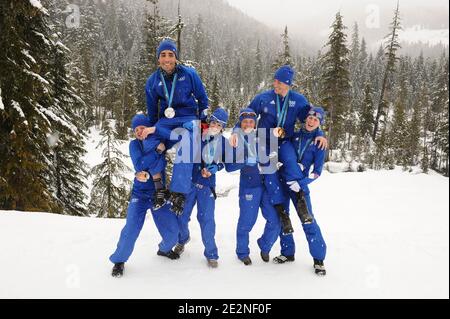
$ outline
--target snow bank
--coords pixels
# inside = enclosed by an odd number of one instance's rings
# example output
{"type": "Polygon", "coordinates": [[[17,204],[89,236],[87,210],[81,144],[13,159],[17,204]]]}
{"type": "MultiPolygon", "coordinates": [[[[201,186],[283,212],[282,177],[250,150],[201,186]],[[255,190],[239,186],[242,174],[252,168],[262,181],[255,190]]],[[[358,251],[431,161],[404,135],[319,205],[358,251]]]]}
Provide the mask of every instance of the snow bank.
{"type": "Polygon", "coordinates": [[[324,170],[326,170],[331,173],[335,173],[354,172],[361,172],[366,170],[365,166],[361,163],[355,162],[357,161],[352,161],[348,163],[346,162],[335,162],[329,161],[331,162],[326,162],[324,165],[324,170]]]}
{"type": "MultiPolygon", "coordinates": [[[[397,169],[392,171],[369,171],[362,173],[332,174],[325,171],[318,181],[311,184],[314,211],[328,245],[326,264],[329,273],[323,279],[315,276],[312,269],[312,262],[298,218],[293,218],[297,248],[296,262],[284,265],[265,263],[260,259],[256,241],[264,227],[263,218],[259,215],[257,223],[250,235],[252,266],[244,267],[235,257],[235,234],[238,217],[238,188],[231,189],[227,197],[218,197],[216,215],[217,233],[216,237],[220,258],[219,269],[208,269],[203,254],[203,247],[195,208],[190,226],[192,238],[180,260],[172,261],[156,256],[157,247],[160,237],[149,214],[133,255],[127,264],[125,277],[117,280],[110,276],[111,265],[108,258],[115,248],[124,220],[95,219],[63,216],[41,213],[0,212],[0,241],[2,245],[0,283],[0,298],[257,298],[449,298],[449,180],[439,175],[411,174],[397,169]],[[280,282],[286,284],[280,290],[280,282]]],[[[239,175],[219,172],[218,188],[238,184],[239,175]]],[[[278,242],[271,253],[272,258],[280,252],[278,242]]]]}

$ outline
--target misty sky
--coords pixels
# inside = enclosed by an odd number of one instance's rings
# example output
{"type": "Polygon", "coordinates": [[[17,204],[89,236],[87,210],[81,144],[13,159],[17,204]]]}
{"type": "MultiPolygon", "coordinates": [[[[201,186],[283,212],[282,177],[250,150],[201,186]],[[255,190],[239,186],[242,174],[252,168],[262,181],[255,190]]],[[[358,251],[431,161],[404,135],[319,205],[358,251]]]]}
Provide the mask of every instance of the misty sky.
{"type": "MultiPolygon", "coordinates": [[[[329,28],[334,19],[336,12],[340,10],[344,18],[344,23],[351,29],[355,21],[359,24],[360,32],[373,47],[377,46],[378,41],[386,35],[396,5],[398,0],[225,0],[250,16],[272,27],[282,30],[284,26],[288,25],[291,35],[302,39],[313,46],[318,46],[329,35],[329,28]]],[[[409,41],[445,42],[448,46],[449,10],[448,0],[402,0],[400,4],[400,10],[405,31],[403,37],[409,41]]]]}

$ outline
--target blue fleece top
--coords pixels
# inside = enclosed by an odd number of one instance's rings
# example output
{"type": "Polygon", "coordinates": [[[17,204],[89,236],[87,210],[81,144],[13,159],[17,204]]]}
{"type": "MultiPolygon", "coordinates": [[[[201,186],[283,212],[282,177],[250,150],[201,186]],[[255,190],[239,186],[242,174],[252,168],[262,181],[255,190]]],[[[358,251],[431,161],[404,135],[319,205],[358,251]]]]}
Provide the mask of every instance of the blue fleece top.
{"type": "MultiPolygon", "coordinates": [[[[176,69],[177,78],[172,107],[175,109],[176,117],[189,116],[195,116],[202,120],[206,119],[206,111],[208,108],[208,98],[203,84],[196,70],[190,67],[177,64],[176,69]]],[[[172,88],[174,74],[168,75],[160,68],[148,78],[145,88],[147,105],[148,117],[153,127],[158,119],[164,116],[164,111],[168,105],[165,95],[164,85],[161,80],[161,73],[164,76],[169,94],[172,88]],[[160,105],[160,110],[159,112],[158,102],[160,105]]]]}

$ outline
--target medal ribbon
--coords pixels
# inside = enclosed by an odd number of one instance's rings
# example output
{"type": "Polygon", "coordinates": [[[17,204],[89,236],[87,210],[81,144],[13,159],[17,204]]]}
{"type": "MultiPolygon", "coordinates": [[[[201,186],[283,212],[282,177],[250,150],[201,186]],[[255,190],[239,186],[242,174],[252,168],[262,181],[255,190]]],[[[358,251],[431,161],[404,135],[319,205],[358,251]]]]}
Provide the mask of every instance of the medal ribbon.
{"type": "Polygon", "coordinates": [[[160,74],[161,81],[163,84],[165,96],[166,100],[168,104],[167,108],[171,108],[172,106],[173,98],[175,90],[178,74],[175,74],[172,84],[171,92],[169,96],[169,94],[166,82],[162,73],[161,71],[160,74]]]}
{"type": "Polygon", "coordinates": [[[289,101],[289,95],[290,91],[288,91],[288,93],[286,96],[283,105],[283,107],[280,111],[280,102],[278,94],[276,98],[277,106],[277,116],[278,122],[277,127],[279,127],[283,128],[284,125],[286,120],[288,107],[289,101]]]}
{"type": "Polygon", "coordinates": [[[299,146],[298,161],[301,162],[303,156],[306,150],[311,143],[312,143],[313,139],[314,138],[309,138],[306,142],[306,143],[302,149],[301,146],[302,139],[300,139],[299,146]]]}

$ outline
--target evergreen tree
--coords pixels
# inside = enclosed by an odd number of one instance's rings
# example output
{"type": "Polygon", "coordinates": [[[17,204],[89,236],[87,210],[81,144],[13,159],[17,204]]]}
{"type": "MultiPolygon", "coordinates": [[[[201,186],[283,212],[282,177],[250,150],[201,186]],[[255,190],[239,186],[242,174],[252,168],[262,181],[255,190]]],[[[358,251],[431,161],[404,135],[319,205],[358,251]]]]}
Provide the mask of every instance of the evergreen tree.
{"type": "Polygon", "coordinates": [[[393,118],[393,125],[391,137],[393,147],[397,157],[397,163],[404,166],[406,168],[408,164],[408,160],[406,156],[404,141],[405,136],[407,136],[407,120],[406,116],[407,98],[407,83],[405,63],[403,60],[400,67],[399,87],[400,86],[397,100],[395,104],[393,118]]]}
{"type": "Polygon", "coordinates": [[[241,90],[243,85],[243,80],[241,68],[241,63],[240,59],[238,55],[236,55],[236,60],[235,79],[235,86],[236,94],[240,95],[242,94],[241,90]]]}
{"type": "Polygon", "coordinates": [[[256,85],[255,90],[258,90],[260,86],[264,79],[263,70],[264,72],[262,58],[261,45],[260,40],[258,40],[257,45],[255,56],[254,78],[254,82],[256,85]]]}
{"type": "Polygon", "coordinates": [[[0,29],[2,33],[0,40],[0,88],[2,101],[0,111],[0,209],[11,209],[33,211],[51,211],[56,208],[52,191],[49,187],[48,180],[51,175],[50,163],[52,162],[47,136],[51,131],[53,122],[63,120],[50,110],[52,103],[51,84],[46,77],[45,72],[48,68],[48,61],[52,48],[52,43],[49,37],[50,31],[45,18],[47,11],[39,2],[19,1],[8,0],[0,2],[0,29]]]}
{"type": "Polygon", "coordinates": [[[145,13],[146,17],[143,27],[143,39],[144,43],[139,47],[141,47],[139,63],[136,66],[135,70],[136,74],[135,79],[136,77],[137,99],[137,104],[142,106],[146,105],[146,100],[144,88],[148,77],[153,71],[157,69],[158,65],[157,48],[160,42],[169,35],[169,24],[167,20],[160,15],[159,6],[159,0],[147,0],[146,11],[145,13]]]}
{"type": "MultiPolygon", "coordinates": [[[[367,82],[368,78],[368,59],[369,57],[367,51],[367,47],[366,42],[364,38],[362,38],[361,42],[361,46],[359,51],[358,64],[358,75],[357,82],[363,84],[367,82]]],[[[362,86],[362,91],[364,91],[364,89],[362,86]]]]}
{"type": "Polygon", "coordinates": [[[449,116],[448,112],[449,108],[449,87],[448,83],[449,79],[449,68],[448,57],[442,56],[440,59],[439,65],[434,76],[435,82],[432,101],[432,109],[435,114],[436,122],[436,126],[434,136],[432,143],[433,148],[432,161],[432,168],[443,172],[448,177],[449,139],[449,116]],[[445,169],[441,169],[443,165],[445,169]]]}
{"type": "Polygon", "coordinates": [[[89,206],[89,211],[98,217],[117,218],[124,217],[126,214],[127,203],[129,195],[130,181],[122,174],[131,171],[122,160],[126,157],[120,150],[114,121],[110,120],[105,120],[103,126],[101,133],[101,139],[96,148],[103,147],[102,156],[103,162],[95,166],[91,172],[94,177],[89,206]]]}
{"type": "Polygon", "coordinates": [[[135,84],[132,77],[132,73],[130,69],[125,71],[125,73],[120,88],[120,103],[117,104],[117,109],[115,113],[117,114],[117,123],[118,137],[123,140],[127,139],[128,130],[131,126],[131,120],[134,115],[139,112],[138,105],[136,98],[137,95],[135,91],[136,91],[135,84]]]}
{"type": "Polygon", "coordinates": [[[239,102],[233,99],[228,109],[229,117],[228,126],[232,128],[235,126],[235,125],[239,120],[240,107],[239,102]]]}
{"type": "Polygon", "coordinates": [[[288,32],[288,28],[286,25],[284,32],[281,36],[282,36],[282,49],[277,56],[275,61],[272,66],[273,71],[275,71],[279,68],[284,65],[290,65],[291,67],[295,67],[290,51],[289,38],[288,32]]]}
{"type": "Polygon", "coordinates": [[[425,145],[423,148],[422,153],[421,168],[423,172],[425,174],[429,172],[429,159],[428,150],[428,146],[425,145]]]}
{"type": "Polygon", "coordinates": [[[364,94],[364,99],[361,108],[361,112],[359,116],[360,120],[359,127],[359,135],[363,137],[367,137],[371,134],[373,125],[373,121],[374,106],[372,96],[373,95],[370,84],[366,82],[364,94]]]}
{"type": "Polygon", "coordinates": [[[327,124],[329,144],[331,149],[336,149],[343,140],[344,130],[344,119],[343,117],[347,110],[349,104],[350,90],[349,59],[348,58],[349,51],[346,45],[346,35],[344,32],[345,28],[340,12],[337,12],[335,21],[332,26],[333,30],[328,41],[329,51],[322,57],[321,61],[324,65],[324,72],[322,76],[323,85],[322,90],[322,98],[326,109],[329,114],[327,124]]]}
{"type": "MultiPolygon", "coordinates": [[[[206,37],[203,25],[203,19],[201,15],[199,15],[198,14],[197,23],[194,28],[194,36],[193,34],[194,40],[193,38],[194,44],[194,61],[196,61],[199,65],[201,67],[205,61],[205,57],[206,37]]],[[[199,70],[199,74],[203,73],[199,70]]]]}
{"type": "Polygon", "coordinates": [[[400,20],[399,3],[397,3],[397,7],[394,14],[393,22],[391,24],[391,32],[387,37],[388,41],[386,46],[385,59],[386,60],[381,89],[378,105],[376,112],[375,119],[373,135],[373,140],[375,141],[377,137],[378,130],[383,121],[383,118],[387,115],[388,102],[386,99],[387,91],[391,89],[391,84],[390,80],[392,75],[395,71],[396,63],[398,59],[397,55],[397,51],[401,48],[398,37],[399,32],[401,28],[400,20]]]}
{"type": "Polygon", "coordinates": [[[352,82],[352,86],[355,86],[357,84],[356,81],[358,74],[358,68],[360,61],[360,50],[359,33],[358,24],[355,22],[352,36],[350,49],[349,54],[349,71],[351,76],[352,82]]]}
{"type": "Polygon", "coordinates": [[[55,37],[51,54],[52,62],[49,66],[48,72],[50,75],[49,79],[52,85],[53,105],[48,109],[54,114],[58,114],[59,118],[51,118],[52,126],[52,136],[49,137],[50,145],[53,152],[53,161],[51,178],[49,185],[53,180],[54,190],[54,195],[59,206],[56,212],[72,215],[82,216],[86,214],[86,205],[85,201],[86,197],[82,190],[86,188],[85,180],[87,172],[82,157],[86,153],[84,141],[85,135],[82,129],[82,118],[74,112],[79,106],[83,107],[84,103],[79,97],[75,95],[72,88],[69,83],[69,79],[65,65],[67,60],[67,49],[58,39],[55,34],[55,37]]]}
{"type": "MultiPolygon", "coordinates": [[[[69,53],[68,70],[71,84],[75,93],[85,102],[84,107],[79,108],[77,112],[83,120],[82,125],[85,130],[95,124],[95,119],[98,114],[96,95],[98,95],[99,79],[96,68],[98,47],[100,42],[101,22],[96,4],[92,1],[84,1],[81,11],[82,15],[79,22],[75,20],[77,12],[71,12],[71,16],[66,17],[69,27],[60,27],[63,41],[69,49],[69,53]],[[79,26],[75,25],[78,22],[79,26]]],[[[54,21],[58,19],[58,15],[55,16],[54,21]]],[[[61,7],[66,9],[66,6],[61,7]]]]}
{"type": "Polygon", "coordinates": [[[408,166],[415,166],[417,163],[420,150],[420,137],[421,119],[421,115],[420,104],[416,103],[414,106],[411,119],[408,125],[408,133],[406,137],[405,144],[406,157],[408,160],[408,166]]]}
{"type": "Polygon", "coordinates": [[[215,74],[211,93],[209,96],[211,97],[209,111],[211,115],[216,109],[218,109],[221,104],[220,94],[219,89],[219,85],[217,77],[217,74],[215,74]]]}

